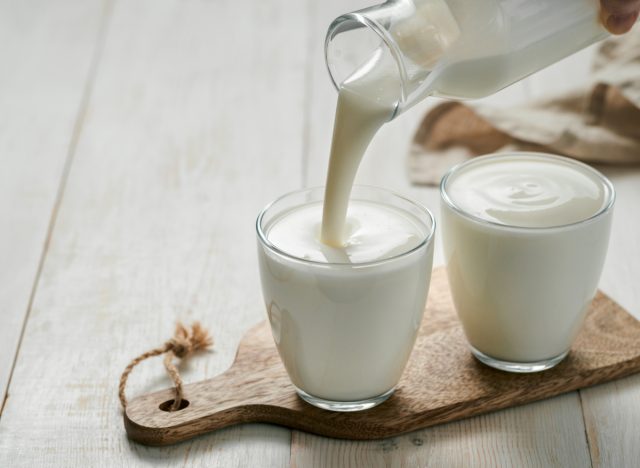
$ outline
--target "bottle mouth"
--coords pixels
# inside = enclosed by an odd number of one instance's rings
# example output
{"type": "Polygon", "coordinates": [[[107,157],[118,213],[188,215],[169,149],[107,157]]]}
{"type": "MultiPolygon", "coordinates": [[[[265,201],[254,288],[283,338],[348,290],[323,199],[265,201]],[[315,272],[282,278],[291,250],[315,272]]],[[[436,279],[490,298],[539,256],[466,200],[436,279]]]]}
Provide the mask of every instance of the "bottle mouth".
{"type": "Polygon", "coordinates": [[[391,119],[399,113],[399,109],[406,103],[408,95],[406,87],[408,74],[404,67],[401,52],[387,30],[375,21],[360,13],[355,12],[343,15],[335,19],[329,27],[325,40],[325,61],[330,77],[335,88],[339,91],[343,82],[359,70],[367,66],[367,63],[377,56],[379,61],[393,62],[393,67],[389,67],[385,70],[393,70],[398,87],[395,110],[391,119]]]}

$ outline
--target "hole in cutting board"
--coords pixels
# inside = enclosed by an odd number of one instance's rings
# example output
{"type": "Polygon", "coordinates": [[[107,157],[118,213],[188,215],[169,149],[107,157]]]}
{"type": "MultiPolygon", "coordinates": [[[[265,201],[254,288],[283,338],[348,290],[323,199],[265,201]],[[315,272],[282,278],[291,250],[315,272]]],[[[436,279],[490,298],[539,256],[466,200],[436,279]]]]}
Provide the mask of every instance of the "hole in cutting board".
{"type": "MultiPolygon", "coordinates": [[[[159,409],[163,411],[170,412],[171,412],[171,407],[175,400],[171,399],[164,402],[159,405],[159,409]]],[[[189,406],[189,401],[185,399],[182,399],[182,400],[179,407],[174,411],[179,411],[184,409],[189,406]]]]}

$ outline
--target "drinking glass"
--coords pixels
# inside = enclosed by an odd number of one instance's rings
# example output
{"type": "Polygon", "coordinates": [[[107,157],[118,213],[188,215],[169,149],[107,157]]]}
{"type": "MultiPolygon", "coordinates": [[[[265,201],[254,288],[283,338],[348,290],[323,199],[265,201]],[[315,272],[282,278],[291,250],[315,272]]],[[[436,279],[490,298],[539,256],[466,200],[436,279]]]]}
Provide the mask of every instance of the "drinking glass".
{"type": "Polygon", "coordinates": [[[423,235],[418,245],[388,258],[360,263],[349,263],[347,258],[330,263],[313,261],[286,253],[286,246],[274,246],[269,239],[269,228],[289,212],[303,206],[323,203],[324,187],[307,189],[287,194],[267,206],[257,217],[258,254],[263,295],[275,343],[286,370],[300,397],[314,406],[335,411],[356,411],[370,408],[386,400],[394,391],[412,350],[423,315],[432,269],[435,220],[427,209],[399,195],[374,187],[354,186],[350,201],[361,201],[395,209],[410,217],[419,225],[423,235]]]}
{"type": "Polygon", "coordinates": [[[593,168],[569,158],[537,153],[504,153],[475,158],[450,170],[441,181],[441,215],[443,242],[449,280],[455,307],[473,354],[482,362],[492,367],[511,372],[534,372],[552,368],[566,356],[578,332],[597,289],[608,246],[615,196],[614,188],[609,180],[593,168]],[[605,199],[603,206],[590,217],[574,223],[544,227],[526,227],[504,224],[483,219],[457,206],[447,191],[449,182],[459,173],[472,166],[511,157],[550,162],[592,175],[601,184],[605,199]]]}

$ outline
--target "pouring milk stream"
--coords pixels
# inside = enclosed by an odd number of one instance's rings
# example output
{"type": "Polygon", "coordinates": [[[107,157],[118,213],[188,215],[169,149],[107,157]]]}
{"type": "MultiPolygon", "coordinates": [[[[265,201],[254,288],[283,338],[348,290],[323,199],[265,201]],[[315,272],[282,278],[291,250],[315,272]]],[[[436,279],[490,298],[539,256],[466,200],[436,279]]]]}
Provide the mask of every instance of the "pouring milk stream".
{"type": "MultiPolygon", "coordinates": [[[[271,204],[258,218],[259,254],[263,292],[276,345],[290,377],[302,398],[317,406],[342,412],[371,408],[388,398],[399,380],[418,333],[427,294],[433,256],[433,219],[429,212],[396,195],[378,193],[375,189],[360,187],[354,190],[360,194],[349,200],[361,158],[380,127],[429,95],[459,99],[484,97],[606,36],[598,21],[598,0],[391,0],[383,4],[341,16],[332,23],[327,34],[326,55],[330,75],[339,91],[324,199],[312,189],[290,194],[271,204]]],[[[462,175],[451,191],[462,206],[491,222],[540,227],[574,222],[596,212],[606,198],[590,178],[578,176],[551,163],[529,178],[522,178],[507,165],[462,175]],[[481,191],[489,186],[489,197],[476,197],[474,187],[481,191]]]]}
{"type": "Polygon", "coordinates": [[[596,0],[477,0],[471,2],[464,0],[389,1],[391,2],[340,17],[331,25],[327,38],[327,60],[330,72],[339,89],[322,219],[321,242],[338,249],[347,242],[345,228],[350,192],[360,162],[372,138],[382,125],[427,96],[444,96],[460,99],[486,96],[606,36],[606,32],[598,21],[598,5],[596,0]],[[350,56],[348,37],[361,41],[363,30],[373,39],[373,48],[360,57],[361,63],[345,65],[343,57],[350,56]],[[340,69],[352,71],[344,80],[339,77],[340,69]],[[341,35],[348,39],[341,42],[341,35]]]}

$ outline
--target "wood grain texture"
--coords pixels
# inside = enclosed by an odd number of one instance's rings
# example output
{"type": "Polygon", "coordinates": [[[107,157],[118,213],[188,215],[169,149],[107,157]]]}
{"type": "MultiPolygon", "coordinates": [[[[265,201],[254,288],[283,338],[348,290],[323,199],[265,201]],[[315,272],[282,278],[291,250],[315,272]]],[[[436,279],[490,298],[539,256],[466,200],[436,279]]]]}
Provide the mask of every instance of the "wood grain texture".
{"type": "MultiPolygon", "coordinates": [[[[637,429],[640,423],[640,379],[636,376],[623,380],[580,391],[588,439],[594,466],[611,467],[637,466],[640,459],[640,446],[637,442],[637,429]]],[[[640,215],[637,210],[640,199],[640,170],[629,168],[601,168],[612,180],[617,192],[617,197],[612,229],[613,234],[601,282],[601,288],[613,297],[633,315],[640,320],[640,228],[640,215]]]]}
{"type": "Polygon", "coordinates": [[[640,459],[640,448],[638,442],[638,422],[640,418],[640,376],[634,376],[629,378],[587,389],[581,391],[586,428],[592,458],[594,466],[617,467],[628,467],[637,466],[640,459]]]}
{"type": "Polygon", "coordinates": [[[35,0],[27,2],[0,1],[0,328],[0,413],[34,286],[37,279],[57,201],[63,183],[65,167],[74,144],[74,127],[82,113],[83,98],[99,39],[99,32],[105,4],[102,0],[68,0],[57,2],[35,0]]]}
{"type": "Polygon", "coordinates": [[[285,372],[273,342],[269,325],[265,321],[251,329],[242,340],[233,366],[219,377],[185,386],[185,397],[190,403],[184,410],[173,412],[160,410],[161,403],[171,400],[173,393],[171,389],[139,397],[129,403],[125,416],[125,424],[129,437],[144,444],[163,445],[181,441],[209,431],[244,422],[270,422],[330,437],[367,440],[395,436],[422,428],[542,399],[628,375],[640,371],[640,323],[602,293],[596,296],[583,328],[567,358],[555,368],[545,372],[523,375],[505,373],[487,367],[477,362],[470,353],[455,313],[444,268],[434,270],[425,316],[411,358],[395,393],[388,401],[368,411],[348,414],[325,411],[311,406],[298,398],[285,372]]]}
{"type": "Polygon", "coordinates": [[[297,431],[293,431],[291,460],[293,467],[365,466],[370,467],[548,467],[589,467],[590,461],[585,439],[575,438],[575,432],[582,424],[579,400],[571,393],[550,399],[413,432],[403,436],[371,441],[361,441],[337,440],[297,431]]]}
{"type": "MultiPolygon", "coordinates": [[[[127,441],[117,398],[118,377],[131,357],[163,342],[171,335],[176,320],[200,320],[211,330],[217,343],[214,351],[180,368],[186,382],[214,376],[230,365],[243,331],[265,317],[259,287],[254,221],[259,210],[278,194],[300,187],[306,30],[291,18],[305,18],[304,5],[283,0],[258,3],[227,1],[138,0],[114,2],[105,43],[64,195],[10,387],[10,395],[0,422],[0,466],[173,466],[180,464],[211,466],[281,466],[289,463],[290,430],[264,425],[233,428],[212,437],[154,451],[127,441]]],[[[152,361],[137,368],[131,377],[131,394],[167,386],[161,363],[152,361]]]]}

